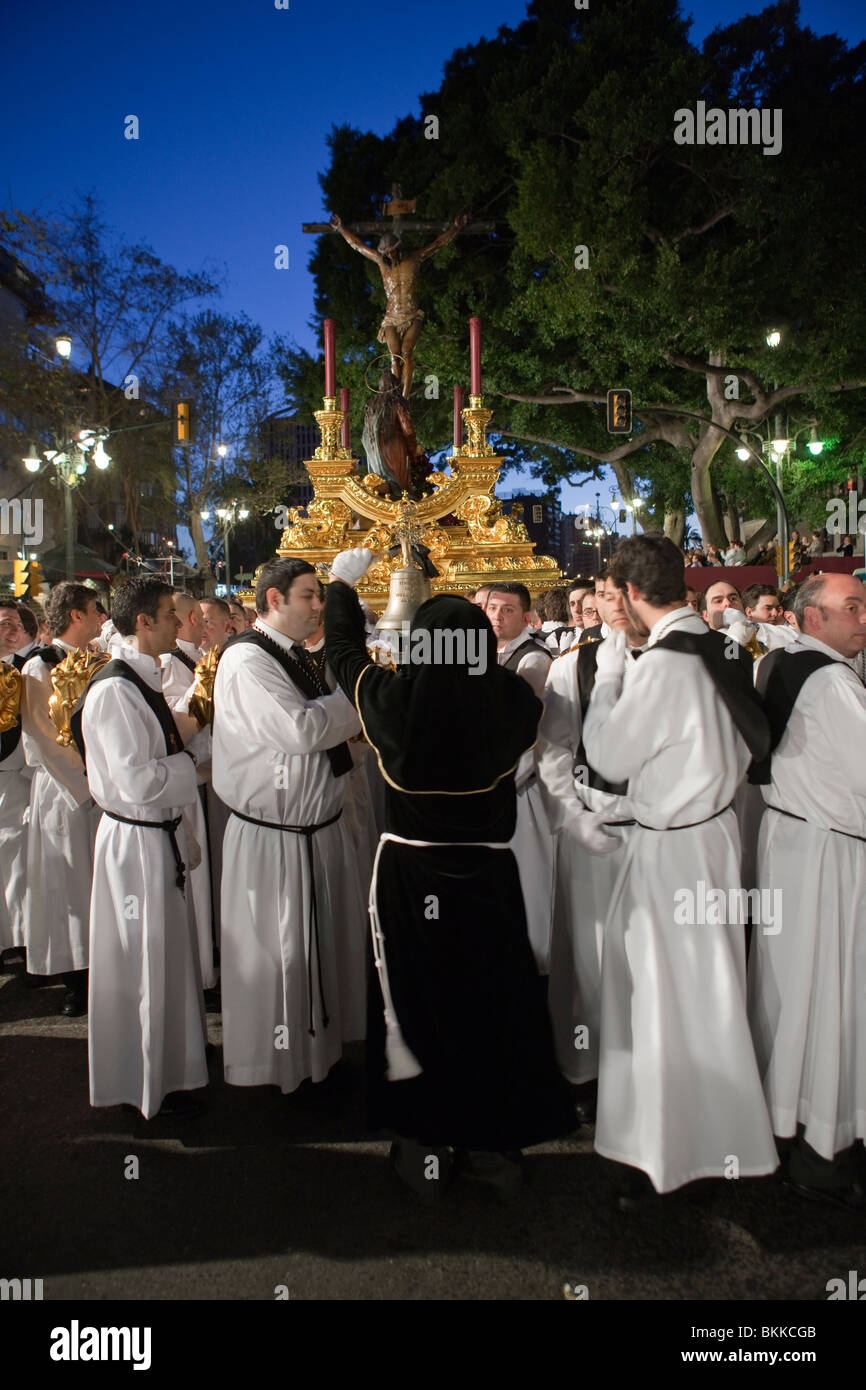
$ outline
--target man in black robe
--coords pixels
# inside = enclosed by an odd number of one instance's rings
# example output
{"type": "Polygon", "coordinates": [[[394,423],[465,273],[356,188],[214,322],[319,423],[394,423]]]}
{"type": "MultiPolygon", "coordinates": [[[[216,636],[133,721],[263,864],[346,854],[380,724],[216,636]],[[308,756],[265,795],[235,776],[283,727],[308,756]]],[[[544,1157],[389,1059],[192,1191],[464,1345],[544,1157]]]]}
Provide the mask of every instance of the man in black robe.
{"type": "Polygon", "coordinates": [[[551,1030],[530,945],[516,862],[508,845],[516,821],[515,769],[522,752],[533,745],[542,705],[525,681],[497,665],[495,635],[480,608],[459,597],[440,595],[421,605],[413,620],[409,651],[417,656],[393,672],[373,664],[366,650],[363,613],[353,587],[372,559],[368,550],[337,556],[325,601],[325,643],[332,672],[357,709],[385,781],[385,833],[380,841],[370,897],[376,970],[372,971],[368,1017],[369,1110],[372,1127],[388,1127],[402,1137],[391,1152],[395,1169],[412,1187],[435,1194],[452,1161],[448,1150],[468,1151],[470,1167],[505,1192],[519,1186],[519,1150],[576,1129],[574,1109],[554,1057],[551,1030]],[[426,643],[434,655],[475,653],[477,660],[417,660],[426,643]]]}

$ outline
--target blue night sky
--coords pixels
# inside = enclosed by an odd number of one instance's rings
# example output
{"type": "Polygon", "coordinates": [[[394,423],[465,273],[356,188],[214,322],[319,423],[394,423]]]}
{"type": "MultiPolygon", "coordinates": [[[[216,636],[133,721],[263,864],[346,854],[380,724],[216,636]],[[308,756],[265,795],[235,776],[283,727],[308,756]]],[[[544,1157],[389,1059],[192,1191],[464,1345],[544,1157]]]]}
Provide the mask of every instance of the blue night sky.
{"type": "MultiPolygon", "coordinates": [[[[219,308],[228,313],[244,311],[270,334],[279,330],[312,349],[313,285],[305,267],[314,241],[301,232],[301,222],[324,217],[317,175],[327,164],[326,136],[331,124],[346,123],[384,135],[401,115],[418,112],[419,93],[438,88],[444,63],[453,50],[522,21],[526,0],[408,0],[400,6],[379,7],[342,0],[290,0],[289,10],[277,10],[272,0],[150,0],[141,4],[8,0],[4,8],[5,71],[0,100],[6,143],[0,205],[48,214],[78,191],[96,190],[107,222],[130,239],[148,241],[160,257],[182,270],[221,269],[226,284],[219,308]],[[290,270],[275,271],[273,247],[283,242],[290,248],[290,270]],[[123,139],[123,119],[130,113],[140,117],[140,140],[123,139]]],[[[836,32],[852,43],[866,36],[864,0],[803,0],[800,18],[818,32],[836,32]]],[[[753,0],[694,0],[692,38],[698,42],[714,27],[764,7],[753,0]]],[[[562,498],[567,504],[594,499],[598,483],[562,498]]]]}

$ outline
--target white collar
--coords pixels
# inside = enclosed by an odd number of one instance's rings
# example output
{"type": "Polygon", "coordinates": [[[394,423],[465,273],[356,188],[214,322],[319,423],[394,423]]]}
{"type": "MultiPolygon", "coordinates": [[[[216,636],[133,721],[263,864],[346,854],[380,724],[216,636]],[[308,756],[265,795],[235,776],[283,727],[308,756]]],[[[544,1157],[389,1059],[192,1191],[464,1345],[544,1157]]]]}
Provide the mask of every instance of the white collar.
{"type": "Polygon", "coordinates": [[[534,630],[527,626],[514,638],[509,640],[498,652],[498,657],[500,660],[508,656],[522,644],[530,639],[531,635],[534,630]]]}
{"type": "Polygon", "coordinates": [[[183,639],[176,639],[176,646],[182,651],[198,662],[203,656],[201,649],[194,644],[183,639]]]}
{"type": "MultiPolygon", "coordinates": [[[[856,658],[846,658],[839,652],[815,637],[798,631],[797,638],[797,645],[826,654],[838,662],[844,663],[853,669],[856,658]]],[[[792,649],[796,651],[796,646],[792,649]]]]}
{"type": "Polygon", "coordinates": [[[290,638],[267,623],[260,617],[258,617],[254,627],[262,632],[286,652],[291,653],[296,645],[303,647],[303,642],[296,643],[290,638]]]}
{"type": "Polygon", "coordinates": [[[646,642],[646,648],[654,645],[674,627],[685,621],[697,618],[703,627],[707,626],[688,604],[663,615],[653,626],[646,642]]]}
{"type": "Polygon", "coordinates": [[[125,638],[121,638],[120,643],[112,650],[115,657],[136,668],[138,674],[150,685],[156,690],[162,690],[162,666],[159,660],[142,653],[125,638]]]}

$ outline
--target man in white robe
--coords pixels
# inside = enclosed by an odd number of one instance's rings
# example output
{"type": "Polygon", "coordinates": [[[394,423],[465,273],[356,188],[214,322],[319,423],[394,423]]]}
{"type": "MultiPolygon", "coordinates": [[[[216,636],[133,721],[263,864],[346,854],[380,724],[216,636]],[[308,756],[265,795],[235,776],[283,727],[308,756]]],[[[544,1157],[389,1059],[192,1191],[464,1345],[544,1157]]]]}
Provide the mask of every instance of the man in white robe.
{"type": "MultiPolygon", "coordinates": [[[[866,1189],[858,1175],[856,1142],[866,1139],[866,759],[866,691],[850,665],[866,645],[866,592],[858,579],[838,573],[807,578],[793,600],[800,627],[796,646],[775,661],[790,664],[787,676],[799,688],[771,762],[770,781],[761,788],[768,807],[761,829],[758,860],[758,887],[781,896],[781,920],[774,930],[756,932],[750,962],[749,1017],[775,1135],[793,1140],[789,1164],[790,1181],[801,1195],[858,1211],[866,1211],[866,1189]]],[[[778,678],[769,669],[761,671],[771,717],[778,704],[778,678]]]]}
{"type": "Polygon", "coordinates": [[[49,712],[52,667],[74,650],[84,650],[102,626],[93,591],[83,585],[66,580],[52,588],[45,611],[52,644],[31,658],[23,668],[23,740],[26,763],[33,769],[27,853],[27,884],[25,902],[25,938],[28,972],[36,977],[64,973],[67,993],[60,1012],[73,1017],[86,1013],[89,922],[93,839],[101,812],[92,801],[80,753],[73,744],[61,745],[49,712]]]}
{"type": "MultiPolygon", "coordinates": [[[[26,877],[27,824],[30,793],[30,775],[25,763],[24,749],[21,737],[21,682],[18,676],[18,693],[19,705],[17,718],[3,734],[0,750],[0,960],[5,951],[24,946],[24,918],[23,914],[26,877]]],[[[18,670],[13,658],[26,639],[17,603],[4,601],[0,605],[0,662],[4,671],[18,670]]]]}
{"type": "Polygon", "coordinates": [[[180,887],[175,845],[186,868],[192,847],[181,818],[182,809],[198,803],[195,759],[182,748],[182,738],[162,695],[161,653],[172,646],[177,626],[172,589],[162,581],[150,576],[126,580],[116,592],[112,611],[122,642],[116,656],[140,682],[106,668],[89,685],[82,704],[81,725],[91,792],[104,813],[96,836],[92,898],[89,1021],[90,1102],[93,1106],[134,1105],[147,1120],[158,1114],[195,1114],[201,1107],[184,1093],[207,1085],[204,1010],[189,886],[180,887]],[[150,702],[142,687],[153,693],[150,702]]]}
{"type": "MultiPolygon", "coordinates": [[[[739,892],[740,837],[731,803],[749,762],[749,748],[701,654],[654,646],[664,642],[712,641],[703,622],[686,603],[682,554],[664,536],[648,534],[622,540],[612,566],[612,578],[627,594],[626,608],[650,631],[641,659],[626,665],[624,636],[600,644],[595,685],[583,731],[589,764],[609,781],[626,782],[636,821],[605,921],[602,964],[599,1090],[595,1148],[606,1157],[642,1170],[660,1194],[701,1178],[768,1174],[777,1167],[777,1157],[746,1017],[745,945],[742,924],[678,910],[686,892],[696,904],[702,888],[739,892]]],[[[768,732],[744,671],[738,696],[768,743],[768,732]]]]}
{"type": "MultiPolygon", "coordinates": [[[[195,742],[198,765],[199,799],[188,811],[193,833],[200,849],[200,862],[189,875],[203,988],[207,990],[215,989],[219,972],[215,960],[215,945],[219,938],[215,899],[212,888],[210,838],[207,812],[210,777],[210,730],[206,729],[195,742]]],[[[203,632],[203,614],[198,600],[188,593],[178,591],[174,596],[175,612],[179,623],[177,639],[172,648],[161,655],[163,692],[170,709],[184,711],[195,679],[195,667],[204,655],[197,643],[203,632]]]]}
{"type": "Polygon", "coordinates": [[[220,658],[214,690],[213,777],[216,791],[232,810],[223,846],[221,970],[225,1077],[233,1085],[277,1084],[287,1094],[309,1079],[321,1082],[340,1058],[344,1042],[364,1037],[367,916],[351,829],[342,812],[351,757],[344,741],[361,731],[358,715],[341,690],[330,694],[305,658],[302,642],[321,623],[321,600],[314,568],[299,559],[279,559],[264,565],[257,583],[255,627],[229,641],[220,658]]]}
{"type": "MultiPolygon", "coordinates": [[[[627,841],[634,826],[634,814],[624,788],[614,788],[587,765],[582,744],[583,707],[593,680],[578,663],[595,665],[597,643],[588,643],[552,661],[544,692],[545,711],[540,724],[535,752],[539,783],[550,824],[556,836],[556,870],[548,999],[558,1060],[566,1078],[574,1085],[587,1086],[598,1078],[601,969],[603,928],[610,898],[626,852],[627,841]]],[[[621,591],[608,580],[597,597],[608,635],[626,630],[631,651],[639,648],[648,634],[632,627],[625,613],[621,591]]],[[[591,1094],[580,1104],[583,1116],[590,1119],[595,1111],[591,1094]]]]}
{"type": "MultiPolygon", "coordinates": [[[[528,749],[521,757],[515,776],[517,795],[517,824],[511,847],[517,862],[526,912],[528,934],[540,975],[547,976],[550,969],[550,949],[553,896],[555,844],[537,782],[533,751],[528,749]]],[[[524,585],[517,584],[491,587],[486,611],[497,640],[497,662],[525,679],[541,701],[552,658],[542,638],[529,626],[530,596],[524,585]]]]}

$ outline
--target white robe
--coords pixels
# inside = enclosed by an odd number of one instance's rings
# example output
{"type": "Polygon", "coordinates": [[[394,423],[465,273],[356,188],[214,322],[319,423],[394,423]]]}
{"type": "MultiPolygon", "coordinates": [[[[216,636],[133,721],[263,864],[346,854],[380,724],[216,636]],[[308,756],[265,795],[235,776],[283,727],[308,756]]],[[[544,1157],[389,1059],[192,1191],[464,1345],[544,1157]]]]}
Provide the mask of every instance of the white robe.
{"type": "MultiPolygon", "coordinates": [[[[192,831],[200,850],[200,862],[188,875],[196,926],[196,932],[203,989],[212,989],[216,985],[218,974],[214,958],[214,938],[216,933],[211,882],[211,863],[208,830],[204,807],[206,803],[210,752],[209,741],[201,733],[192,748],[199,761],[199,795],[195,804],[187,809],[192,831]],[[204,766],[199,751],[199,741],[208,764],[204,766]]],[[[187,700],[195,677],[184,663],[169,652],[161,657],[163,693],[172,711],[187,700]]],[[[200,659],[200,652],[191,644],[179,641],[178,645],[195,660],[200,659]]]]}
{"type": "Polygon", "coordinates": [[[866,735],[866,690],[842,656],[816,639],[802,635],[796,650],[823,651],[835,663],[810,675],[802,687],[785,732],[772,759],[772,782],[762,789],[767,803],[806,818],[806,823],[767,809],[762,826],[758,860],[758,886],[781,893],[781,930],[755,932],[750,959],[749,1005],[755,1045],[775,1134],[792,1137],[799,1122],[805,1126],[805,1141],[827,1160],[866,1135],[866,842],[833,832],[830,827],[866,838],[866,764],[862,752],[866,735]]]}
{"type": "Polygon", "coordinates": [[[589,762],[609,781],[626,781],[636,820],[605,921],[602,964],[600,1069],[595,1147],[603,1156],[643,1169],[661,1193],[702,1177],[768,1174],[776,1169],[778,1161],[746,1017],[745,947],[743,925],[678,924],[674,917],[680,889],[699,895],[699,884],[726,891],[739,888],[740,845],[735,813],[728,808],[749,764],[749,753],[699,657],[671,651],[655,654],[649,649],[670,630],[706,633],[704,621],[687,606],[664,616],[653,628],[642,659],[626,666],[621,695],[611,682],[596,682],[583,732],[589,762]]]}
{"type": "MultiPolygon", "coordinates": [[[[157,1113],[166,1094],[207,1085],[205,1018],[189,888],[185,899],[175,882],[176,868],[168,834],[164,830],[128,825],[103,815],[96,837],[91,916],[91,953],[89,991],[90,1100],[93,1107],[132,1103],[148,1118],[157,1113]]],[[[139,691],[124,677],[100,682],[88,695],[82,718],[89,784],[100,807],[133,819],[160,821],[174,818],[198,799],[195,766],[183,752],[167,755],[161,727],[139,691]]],[[[124,643],[117,653],[155,690],[162,689],[159,664],[124,643]]],[[[186,858],[183,824],[176,831],[181,855],[186,858]]]]}
{"type": "MultiPolygon", "coordinates": [[[[92,803],[81,757],[73,743],[66,747],[57,743],[57,730],[49,715],[48,704],[52,692],[50,667],[36,655],[23,667],[23,740],[26,762],[34,771],[31,789],[27,857],[27,882],[25,898],[25,940],[28,972],[41,976],[86,969],[89,955],[89,925],[93,840],[102,811],[92,803]]],[[[55,638],[53,645],[66,652],[73,650],[70,645],[55,638]]]]}
{"type": "MultiPolygon", "coordinates": [[[[521,756],[515,775],[517,798],[516,828],[510,846],[517,862],[526,913],[528,934],[539,972],[542,976],[549,974],[555,866],[555,844],[537,780],[533,752],[530,748],[521,756]]],[[[540,699],[544,699],[544,685],[552,662],[530,639],[530,629],[525,629],[498,652],[498,662],[501,666],[518,647],[528,644],[527,653],[512,669],[528,683],[540,699]]]]}
{"type": "Polygon", "coordinates": [[[582,720],[578,684],[578,662],[582,653],[575,649],[552,663],[545,688],[545,711],[540,724],[535,752],[538,777],[551,828],[556,836],[556,865],[548,1000],[558,1061],[567,1079],[577,1085],[598,1077],[603,929],[611,894],[625,856],[630,827],[609,827],[607,832],[617,840],[620,847],[608,855],[591,854],[575,837],[580,820],[590,813],[603,813],[610,823],[635,819],[628,798],[590,787],[572,772],[581,739],[582,720]]]}
{"type": "MultiPolygon", "coordinates": [[[[345,816],[312,835],[320,949],[309,958],[311,893],[306,837],[289,831],[257,826],[231,815],[223,845],[222,926],[222,1014],[226,1081],[238,1085],[278,1084],[283,1092],[294,1091],[305,1079],[322,1080],[341,1055],[343,1043],[364,1036],[367,914],[352,831],[345,816]],[[320,965],[329,1025],[323,1025],[318,973],[320,965]],[[308,1031],[311,1004],[314,1036],[308,1031]],[[311,966],[312,998],[307,984],[311,966]]],[[[325,751],[361,731],[357,713],[341,691],[308,701],[274,658],[248,643],[228,647],[220,660],[215,685],[213,748],[213,786],[226,804],[251,816],[275,823],[305,826],[322,823],[341,810],[346,792],[345,777],[335,778],[325,751]]],[[[289,641],[259,619],[256,626],[288,650],[289,641]]]]}
{"type": "MultiPolygon", "coordinates": [[[[18,744],[11,754],[0,762],[0,952],[24,944],[24,903],[26,883],[26,861],[31,779],[30,770],[26,767],[23,743],[23,736],[19,736],[18,744]]],[[[4,664],[11,665],[11,658],[3,657],[4,664]]]]}

